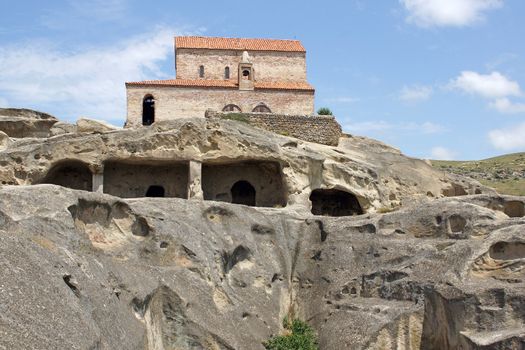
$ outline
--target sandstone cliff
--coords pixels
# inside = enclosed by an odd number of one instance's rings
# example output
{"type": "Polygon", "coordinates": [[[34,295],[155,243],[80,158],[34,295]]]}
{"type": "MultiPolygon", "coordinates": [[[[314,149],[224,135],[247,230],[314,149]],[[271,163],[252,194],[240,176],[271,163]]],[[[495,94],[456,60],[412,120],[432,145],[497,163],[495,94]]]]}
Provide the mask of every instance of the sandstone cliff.
{"type": "MultiPolygon", "coordinates": [[[[11,137],[0,154],[2,186],[0,190],[0,349],[263,349],[262,341],[279,332],[283,317],[291,314],[309,322],[319,335],[320,349],[523,349],[525,338],[525,197],[502,196],[470,179],[448,176],[377,141],[351,136],[341,139],[338,147],[319,145],[277,135],[232,121],[186,119],[139,129],[67,133],[43,139],[11,137]],[[275,171],[281,176],[280,183],[279,205],[251,206],[227,203],[228,197],[214,196],[219,183],[205,177],[235,178],[236,174],[220,171],[234,163],[236,172],[275,171]],[[139,177],[131,165],[144,169],[168,164],[175,170],[168,177],[182,169],[190,172],[183,195],[166,186],[166,194],[177,193],[170,198],[130,198],[119,184],[138,189],[153,176],[139,177]],[[337,190],[354,195],[362,215],[336,217],[313,215],[312,193],[317,190],[337,190]],[[72,162],[84,164],[90,176],[67,182],[73,186],[89,184],[86,192],[46,183],[65,180],[56,174],[77,174],[72,162]],[[110,173],[119,164],[126,164],[117,184],[113,183],[110,173]],[[119,188],[123,196],[91,192],[119,188]],[[212,193],[214,200],[203,200],[212,193]]],[[[262,179],[255,187],[259,196],[269,184],[262,179]]]]}

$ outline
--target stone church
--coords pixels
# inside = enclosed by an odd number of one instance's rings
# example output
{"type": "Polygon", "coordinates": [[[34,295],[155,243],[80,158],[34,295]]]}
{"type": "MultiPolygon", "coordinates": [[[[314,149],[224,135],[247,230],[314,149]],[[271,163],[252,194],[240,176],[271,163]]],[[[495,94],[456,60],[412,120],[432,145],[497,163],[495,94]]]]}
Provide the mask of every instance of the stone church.
{"type": "Polygon", "coordinates": [[[208,109],[226,112],[271,113],[275,114],[310,115],[314,114],[314,88],[307,82],[306,65],[306,50],[298,40],[283,40],[181,36],[175,38],[175,58],[176,78],[168,80],[154,80],[126,83],[127,97],[127,127],[149,125],[158,120],[166,120],[187,117],[203,117],[208,109]]]}

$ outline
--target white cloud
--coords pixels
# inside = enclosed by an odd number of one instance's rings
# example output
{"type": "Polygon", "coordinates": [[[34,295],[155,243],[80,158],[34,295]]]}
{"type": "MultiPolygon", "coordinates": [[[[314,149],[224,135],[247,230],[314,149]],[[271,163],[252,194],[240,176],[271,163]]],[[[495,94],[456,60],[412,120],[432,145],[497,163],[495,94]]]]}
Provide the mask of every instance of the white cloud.
{"type": "Polygon", "coordinates": [[[358,123],[352,123],[345,125],[344,129],[356,133],[379,132],[393,131],[429,134],[434,134],[446,131],[446,129],[441,125],[430,122],[417,123],[411,122],[392,123],[382,120],[378,121],[370,121],[358,123]]]}
{"type": "Polygon", "coordinates": [[[413,85],[415,86],[404,86],[401,90],[399,94],[399,99],[406,102],[417,102],[427,100],[429,99],[433,92],[433,87],[428,86],[413,85]]]}
{"type": "Polygon", "coordinates": [[[516,103],[507,98],[499,98],[489,104],[491,107],[497,110],[502,113],[512,114],[521,113],[525,113],[525,103],[516,103]]]}
{"type": "Polygon", "coordinates": [[[355,97],[347,96],[341,96],[343,97],[338,97],[328,98],[324,99],[325,102],[330,103],[354,103],[359,101],[360,99],[355,97]]]}
{"type": "Polygon", "coordinates": [[[513,114],[520,113],[525,113],[525,103],[512,101],[509,97],[522,97],[524,95],[518,82],[512,80],[497,71],[486,75],[471,71],[463,71],[458,77],[450,81],[448,86],[452,88],[461,90],[470,94],[478,95],[491,100],[489,106],[501,113],[513,114]]]}
{"type": "Polygon", "coordinates": [[[22,46],[0,46],[0,93],[8,98],[11,105],[15,104],[22,107],[36,106],[44,110],[51,106],[74,118],[84,115],[107,120],[120,121],[124,120],[126,108],[125,82],[166,77],[160,67],[172,53],[173,37],[177,31],[167,28],[159,28],[153,32],[105,47],[99,47],[73,52],[65,52],[49,46],[32,43],[22,46]]]}
{"type": "Polygon", "coordinates": [[[498,149],[507,151],[514,150],[525,150],[525,122],[522,123],[510,128],[500,129],[496,129],[489,132],[489,139],[491,143],[494,147],[498,149]]]}
{"type": "Polygon", "coordinates": [[[520,96],[522,93],[519,84],[498,72],[493,72],[486,75],[471,71],[463,71],[458,78],[451,81],[450,86],[464,91],[471,94],[476,94],[488,98],[498,98],[510,96],[520,96]]]}
{"type": "Polygon", "coordinates": [[[437,147],[432,148],[431,153],[431,157],[432,159],[441,160],[451,160],[455,159],[456,155],[456,152],[452,151],[451,150],[444,147],[439,146],[437,147]]]}
{"type": "Polygon", "coordinates": [[[452,26],[459,27],[471,25],[479,21],[484,19],[484,13],[489,10],[498,8],[503,5],[503,0],[399,0],[408,12],[408,21],[422,27],[427,27],[452,26]]]}

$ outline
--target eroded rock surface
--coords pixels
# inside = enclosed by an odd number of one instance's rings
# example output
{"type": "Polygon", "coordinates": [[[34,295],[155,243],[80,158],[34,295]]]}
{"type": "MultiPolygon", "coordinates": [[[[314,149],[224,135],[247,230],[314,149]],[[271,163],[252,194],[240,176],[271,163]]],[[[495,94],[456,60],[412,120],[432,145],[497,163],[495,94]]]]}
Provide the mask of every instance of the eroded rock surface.
{"type": "Polygon", "coordinates": [[[351,136],[341,139],[338,147],[323,146],[273,134],[231,121],[187,119],[134,130],[64,134],[41,140],[11,140],[0,153],[2,184],[0,193],[0,349],[208,349],[263,350],[263,341],[280,332],[282,319],[289,314],[307,321],[318,332],[320,349],[523,349],[525,342],[525,197],[502,196],[466,178],[449,178],[419,160],[407,158],[398,151],[373,140],[351,136]],[[264,184],[280,191],[278,205],[249,206],[222,202],[235,200],[234,193],[211,197],[196,173],[219,171],[227,164],[251,160],[235,167],[236,171],[280,168],[282,179],[266,176],[264,184]],[[112,170],[133,196],[144,192],[143,183],[133,184],[133,174],[142,166],[154,169],[138,182],[145,182],[169,161],[192,161],[185,169],[191,199],[182,199],[177,187],[173,198],[124,198],[96,192],[104,169],[126,160],[127,167],[112,170]]]}
{"type": "Polygon", "coordinates": [[[29,137],[34,138],[44,138],[50,136],[50,130],[53,125],[59,121],[56,118],[48,114],[36,111],[25,109],[4,108],[0,108],[0,130],[9,136],[15,138],[25,138],[29,137]]]}
{"type": "Polygon", "coordinates": [[[525,321],[525,217],[514,218],[482,204],[518,199],[498,196],[467,196],[458,201],[447,198],[431,200],[391,213],[335,218],[295,214],[287,209],[257,208],[217,202],[171,198],[123,199],[102,194],[71,190],[53,185],[9,186],[0,189],[0,261],[2,276],[0,287],[0,303],[2,310],[0,346],[9,349],[46,349],[55,348],[88,349],[263,349],[262,342],[279,332],[282,318],[290,312],[310,322],[318,332],[321,349],[455,349],[518,349],[523,346],[525,321]],[[448,221],[454,215],[464,218],[467,223],[461,232],[451,232],[448,221]],[[41,199],[46,205],[34,205],[41,199]]]}

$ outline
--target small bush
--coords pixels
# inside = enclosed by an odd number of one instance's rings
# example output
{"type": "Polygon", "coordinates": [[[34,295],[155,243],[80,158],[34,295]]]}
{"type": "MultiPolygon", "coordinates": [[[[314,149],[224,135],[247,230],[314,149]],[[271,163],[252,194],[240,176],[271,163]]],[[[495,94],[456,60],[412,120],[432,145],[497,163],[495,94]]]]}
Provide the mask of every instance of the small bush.
{"type": "Polygon", "coordinates": [[[274,336],[266,343],[264,345],[267,350],[319,350],[315,334],[313,330],[309,325],[302,321],[295,319],[291,321],[286,317],[283,321],[283,325],[285,329],[285,334],[280,336],[274,336]]]}
{"type": "Polygon", "coordinates": [[[323,108],[319,108],[317,112],[318,115],[333,115],[332,111],[329,108],[325,107],[321,107],[323,108]]]}
{"type": "Polygon", "coordinates": [[[249,123],[249,118],[245,115],[241,113],[229,113],[225,114],[221,117],[224,119],[232,120],[247,123],[249,123]]]}

